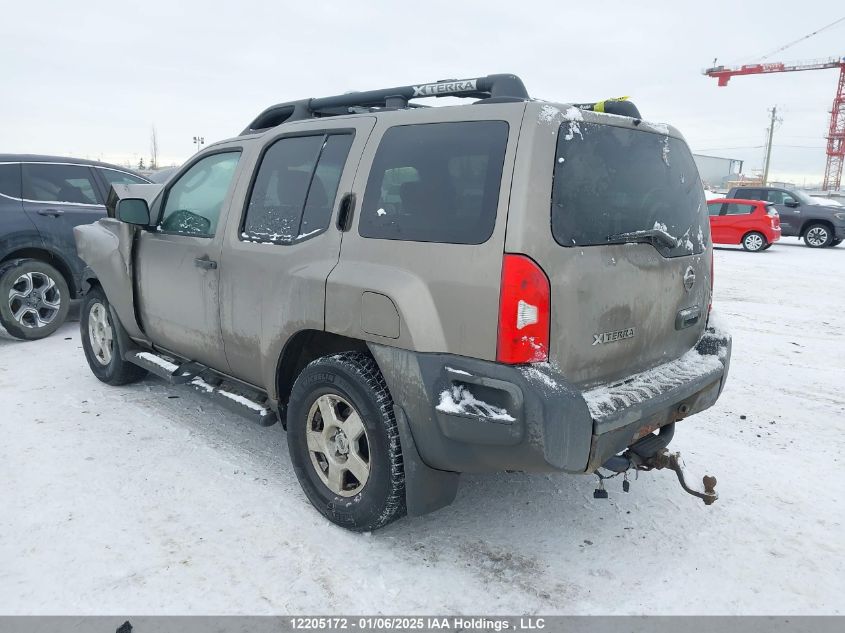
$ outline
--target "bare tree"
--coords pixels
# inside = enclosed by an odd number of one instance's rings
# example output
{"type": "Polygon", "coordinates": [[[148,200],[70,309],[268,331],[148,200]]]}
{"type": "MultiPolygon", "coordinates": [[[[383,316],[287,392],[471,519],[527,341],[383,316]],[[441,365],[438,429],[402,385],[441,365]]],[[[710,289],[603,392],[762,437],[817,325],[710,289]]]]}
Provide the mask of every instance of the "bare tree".
{"type": "Polygon", "coordinates": [[[151,133],[151,147],[150,145],[151,152],[150,169],[154,170],[158,168],[158,149],[157,136],[155,126],[153,126],[151,133]]]}

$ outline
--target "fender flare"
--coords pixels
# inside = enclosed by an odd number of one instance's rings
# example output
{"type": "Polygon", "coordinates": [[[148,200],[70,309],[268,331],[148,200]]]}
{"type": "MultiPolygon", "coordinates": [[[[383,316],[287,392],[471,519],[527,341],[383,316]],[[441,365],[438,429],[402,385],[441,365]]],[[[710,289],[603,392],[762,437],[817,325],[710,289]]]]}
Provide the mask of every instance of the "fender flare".
{"type": "Polygon", "coordinates": [[[95,272],[90,267],[86,266],[83,270],[80,281],[80,296],[83,297],[91,290],[93,283],[98,281],[98,278],[95,272]]]}

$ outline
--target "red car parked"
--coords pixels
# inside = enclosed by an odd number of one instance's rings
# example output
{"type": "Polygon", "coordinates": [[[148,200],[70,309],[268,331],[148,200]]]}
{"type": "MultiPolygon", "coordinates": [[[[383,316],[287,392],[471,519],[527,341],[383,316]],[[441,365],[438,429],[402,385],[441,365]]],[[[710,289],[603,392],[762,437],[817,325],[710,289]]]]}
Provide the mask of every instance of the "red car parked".
{"type": "Polygon", "coordinates": [[[781,231],[779,215],[772,202],[735,199],[717,199],[708,201],[712,239],[713,243],[724,244],[741,244],[746,251],[756,252],[768,249],[772,244],[780,239],[781,231]]]}

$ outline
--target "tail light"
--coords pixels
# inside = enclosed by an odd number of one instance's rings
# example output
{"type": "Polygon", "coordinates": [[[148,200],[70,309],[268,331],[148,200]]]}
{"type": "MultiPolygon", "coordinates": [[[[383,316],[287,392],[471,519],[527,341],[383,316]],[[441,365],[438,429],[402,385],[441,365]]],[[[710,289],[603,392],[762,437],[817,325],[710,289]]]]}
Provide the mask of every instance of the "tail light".
{"type": "Polygon", "coordinates": [[[542,269],[531,259],[523,255],[505,254],[503,260],[499,314],[497,350],[497,360],[504,363],[517,364],[548,361],[549,353],[550,291],[549,280],[542,269]]]}

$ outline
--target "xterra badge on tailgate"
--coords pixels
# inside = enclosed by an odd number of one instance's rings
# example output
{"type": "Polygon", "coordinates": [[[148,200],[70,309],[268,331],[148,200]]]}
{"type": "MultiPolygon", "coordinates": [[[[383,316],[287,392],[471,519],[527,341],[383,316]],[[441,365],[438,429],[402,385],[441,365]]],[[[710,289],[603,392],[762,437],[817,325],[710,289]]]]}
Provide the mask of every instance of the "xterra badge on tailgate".
{"type": "Polygon", "coordinates": [[[592,344],[594,346],[598,344],[610,343],[634,337],[636,329],[632,328],[625,329],[597,334],[593,334],[594,340],[592,344]]]}

